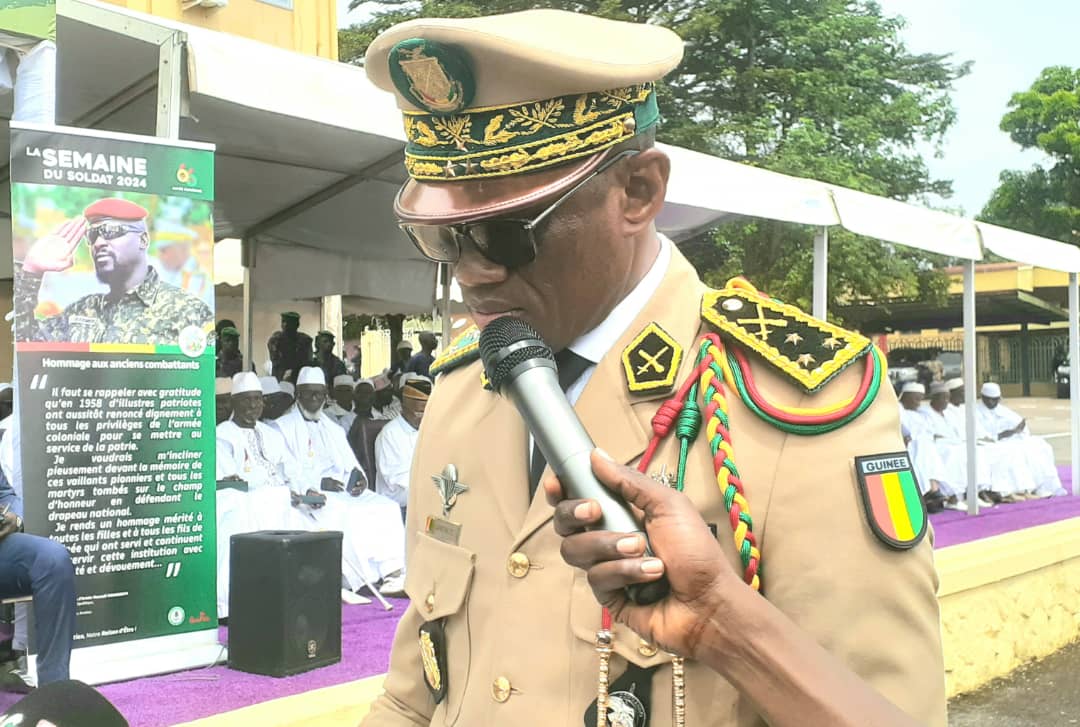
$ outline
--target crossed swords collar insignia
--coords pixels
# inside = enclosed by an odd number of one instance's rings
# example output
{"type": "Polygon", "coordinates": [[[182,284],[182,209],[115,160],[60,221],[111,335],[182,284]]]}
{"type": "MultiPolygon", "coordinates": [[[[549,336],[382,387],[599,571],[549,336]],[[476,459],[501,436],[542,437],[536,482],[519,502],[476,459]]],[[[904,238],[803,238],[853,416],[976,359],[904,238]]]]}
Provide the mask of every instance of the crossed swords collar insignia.
{"type": "Polygon", "coordinates": [[[650,393],[667,390],[673,387],[683,355],[683,349],[677,341],[655,322],[650,322],[630,343],[622,352],[621,359],[629,391],[636,393],[650,393]]]}

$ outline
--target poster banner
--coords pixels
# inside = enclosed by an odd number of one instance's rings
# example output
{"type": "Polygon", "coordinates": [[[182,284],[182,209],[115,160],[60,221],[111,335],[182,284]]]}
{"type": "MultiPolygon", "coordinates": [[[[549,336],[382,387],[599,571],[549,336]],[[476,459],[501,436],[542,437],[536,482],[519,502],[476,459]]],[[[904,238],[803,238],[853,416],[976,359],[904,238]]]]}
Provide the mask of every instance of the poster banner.
{"type": "Polygon", "coordinates": [[[11,158],[15,330],[22,478],[26,531],[53,538],[68,547],[77,571],[77,648],[216,628],[215,533],[213,274],[213,147],[83,130],[11,124],[11,158]]]}
{"type": "Polygon", "coordinates": [[[0,32],[12,33],[33,38],[56,41],[56,0],[0,0],[0,32]]]}

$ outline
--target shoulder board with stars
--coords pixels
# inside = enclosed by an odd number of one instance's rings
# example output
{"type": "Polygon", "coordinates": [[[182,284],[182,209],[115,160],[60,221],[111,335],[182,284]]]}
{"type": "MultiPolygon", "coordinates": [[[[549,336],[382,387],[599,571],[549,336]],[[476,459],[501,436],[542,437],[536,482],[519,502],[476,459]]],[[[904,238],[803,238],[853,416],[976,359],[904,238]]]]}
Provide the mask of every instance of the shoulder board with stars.
{"type": "Polygon", "coordinates": [[[708,292],[702,298],[701,317],[716,327],[723,336],[755,352],[771,365],[796,382],[808,393],[818,390],[849,365],[871,352],[872,343],[868,338],[813,317],[793,306],[768,298],[753,290],[730,286],[724,289],[708,292]]]}
{"type": "Polygon", "coordinates": [[[479,358],[479,340],[480,332],[477,326],[472,325],[452,340],[451,344],[435,359],[430,368],[430,373],[433,378],[440,374],[447,373],[458,367],[469,364],[479,358]]]}

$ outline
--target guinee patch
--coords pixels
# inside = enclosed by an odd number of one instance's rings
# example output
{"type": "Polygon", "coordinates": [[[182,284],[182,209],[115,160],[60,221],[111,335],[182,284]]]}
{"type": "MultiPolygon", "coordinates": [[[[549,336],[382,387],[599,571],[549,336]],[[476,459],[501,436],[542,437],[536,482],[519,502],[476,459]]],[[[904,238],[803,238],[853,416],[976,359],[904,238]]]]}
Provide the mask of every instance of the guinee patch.
{"type": "Polygon", "coordinates": [[[900,550],[912,548],[922,540],[927,531],[927,513],[910,459],[906,452],[897,452],[855,457],[854,463],[855,470],[869,525],[875,536],[889,547],[900,550]]]}

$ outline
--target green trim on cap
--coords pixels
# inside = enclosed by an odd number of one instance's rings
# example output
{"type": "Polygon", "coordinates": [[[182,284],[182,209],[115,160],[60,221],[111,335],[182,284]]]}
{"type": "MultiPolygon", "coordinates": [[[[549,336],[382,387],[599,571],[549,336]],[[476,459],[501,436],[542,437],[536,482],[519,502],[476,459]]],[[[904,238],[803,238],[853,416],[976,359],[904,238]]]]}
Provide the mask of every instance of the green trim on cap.
{"type": "Polygon", "coordinates": [[[282,312],[280,315],[281,318],[289,318],[299,320],[301,316],[296,312],[291,311],[287,312],[282,312]]]}
{"type": "Polygon", "coordinates": [[[468,58],[459,48],[420,38],[412,38],[397,43],[388,54],[388,62],[391,79],[398,91],[416,106],[437,115],[444,115],[459,112],[470,104],[475,94],[475,82],[468,58]]]}

